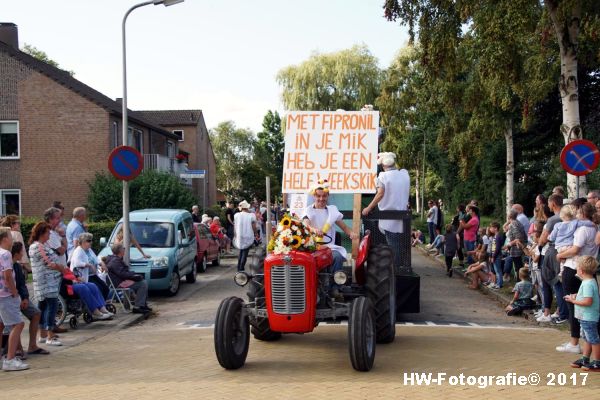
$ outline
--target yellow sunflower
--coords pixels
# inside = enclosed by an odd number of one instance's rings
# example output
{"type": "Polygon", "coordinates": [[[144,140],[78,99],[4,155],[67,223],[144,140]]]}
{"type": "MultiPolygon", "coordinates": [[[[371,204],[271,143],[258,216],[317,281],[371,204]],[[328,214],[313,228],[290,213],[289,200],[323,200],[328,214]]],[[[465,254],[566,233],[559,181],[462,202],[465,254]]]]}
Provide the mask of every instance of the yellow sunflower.
{"type": "Polygon", "coordinates": [[[292,238],[291,247],[294,249],[298,249],[303,243],[302,244],[302,239],[300,236],[294,235],[292,238]]]}
{"type": "Polygon", "coordinates": [[[289,228],[292,222],[291,218],[290,217],[286,215],[285,218],[284,216],[280,222],[280,224],[285,228],[289,228]]]}

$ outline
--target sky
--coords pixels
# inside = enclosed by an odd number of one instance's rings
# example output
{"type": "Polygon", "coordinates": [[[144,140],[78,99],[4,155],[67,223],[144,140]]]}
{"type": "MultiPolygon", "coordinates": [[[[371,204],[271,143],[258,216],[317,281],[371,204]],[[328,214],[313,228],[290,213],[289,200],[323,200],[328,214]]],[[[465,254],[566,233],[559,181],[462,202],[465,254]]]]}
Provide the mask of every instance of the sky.
{"type": "MultiPolygon", "coordinates": [[[[383,69],[388,66],[396,54],[408,42],[407,29],[396,22],[388,22],[383,16],[383,0],[187,0],[171,7],[149,5],[132,11],[127,21],[127,51],[128,107],[135,110],[180,109],[202,109],[208,129],[225,120],[232,120],[239,127],[260,131],[263,117],[269,109],[285,113],[275,76],[280,69],[306,61],[313,51],[330,52],[349,48],[355,44],[366,44],[383,69]]],[[[0,0],[1,21],[18,24],[20,45],[29,44],[45,52],[64,69],[74,71],[77,79],[112,98],[122,97],[121,23],[126,10],[142,0],[0,0]]]]}

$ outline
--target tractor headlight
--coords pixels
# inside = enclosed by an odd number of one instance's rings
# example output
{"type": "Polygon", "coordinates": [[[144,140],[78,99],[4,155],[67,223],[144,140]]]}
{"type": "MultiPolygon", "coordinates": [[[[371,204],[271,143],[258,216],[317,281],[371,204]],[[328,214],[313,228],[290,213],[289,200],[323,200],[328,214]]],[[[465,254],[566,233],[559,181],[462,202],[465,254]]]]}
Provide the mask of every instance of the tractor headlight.
{"type": "Polygon", "coordinates": [[[168,257],[157,257],[159,258],[154,258],[152,261],[152,268],[164,268],[168,267],[169,263],[169,261],[168,257]]]}
{"type": "Polygon", "coordinates": [[[342,285],[346,283],[347,281],[347,276],[345,272],[341,271],[337,271],[334,275],[333,278],[335,283],[339,285],[342,285]]]}
{"type": "Polygon", "coordinates": [[[252,277],[248,274],[244,272],[237,272],[234,276],[234,282],[239,286],[243,287],[243,286],[247,285],[251,278],[252,277]]]}

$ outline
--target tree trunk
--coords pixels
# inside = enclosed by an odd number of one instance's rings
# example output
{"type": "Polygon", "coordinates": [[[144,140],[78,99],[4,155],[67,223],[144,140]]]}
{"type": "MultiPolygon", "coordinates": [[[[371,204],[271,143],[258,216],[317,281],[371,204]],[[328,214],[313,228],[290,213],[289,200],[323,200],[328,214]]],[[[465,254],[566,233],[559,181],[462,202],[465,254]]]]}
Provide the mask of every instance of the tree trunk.
{"type": "Polygon", "coordinates": [[[417,165],[415,176],[415,189],[416,209],[416,214],[420,214],[421,207],[420,200],[420,180],[419,169],[417,165]]]}
{"type": "MultiPolygon", "coordinates": [[[[546,0],[546,5],[555,29],[560,49],[561,73],[559,84],[562,106],[563,123],[561,127],[561,131],[566,145],[570,142],[582,138],[582,129],[580,123],[578,91],[577,60],[577,52],[579,28],[581,17],[581,6],[580,1],[574,1],[567,21],[561,21],[557,13],[558,5],[557,0],[546,0]]],[[[567,173],[567,184],[568,196],[572,199],[576,197],[577,177],[567,173]]],[[[580,179],[580,193],[587,193],[586,179],[583,175],[580,179]]]]}
{"type": "Polygon", "coordinates": [[[514,201],[514,151],[513,138],[512,121],[508,121],[507,128],[505,132],[506,150],[506,213],[509,213],[514,201]]]}

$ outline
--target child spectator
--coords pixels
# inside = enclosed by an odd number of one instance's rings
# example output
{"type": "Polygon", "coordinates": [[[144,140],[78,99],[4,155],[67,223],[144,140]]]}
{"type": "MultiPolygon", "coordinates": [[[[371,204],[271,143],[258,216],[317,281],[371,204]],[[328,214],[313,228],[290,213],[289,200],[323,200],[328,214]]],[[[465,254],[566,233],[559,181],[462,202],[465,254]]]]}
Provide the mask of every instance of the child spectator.
{"type": "Polygon", "coordinates": [[[598,332],[598,325],[600,310],[598,285],[594,276],[598,268],[598,262],[591,256],[583,256],[578,259],[577,266],[577,275],[583,280],[577,294],[566,295],[564,300],[575,305],[575,317],[579,320],[581,328],[582,350],[582,357],[570,364],[574,368],[581,368],[586,371],[600,372],[600,338],[598,332]]]}
{"type": "MultiPolygon", "coordinates": [[[[542,287],[542,277],[541,270],[542,254],[547,249],[548,243],[540,249],[538,245],[539,238],[542,234],[543,226],[543,222],[535,222],[532,226],[534,225],[534,229],[531,234],[531,244],[527,247],[522,246],[524,252],[530,259],[529,267],[531,274],[531,280],[534,287],[534,292],[535,294],[532,299],[533,302],[541,301],[543,292],[542,287]]],[[[541,316],[543,312],[538,312],[536,316],[537,317],[541,316]]]]}
{"type": "Polygon", "coordinates": [[[447,276],[452,278],[453,271],[452,266],[453,260],[456,254],[459,247],[460,242],[460,238],[458,234],[454,230],[452,224],[448,224],[445,228],[446,233],[444,237],[445,247],[444,251],[446,268],[447,268],[447,276]]]}
{"type": "Polygon", "coordinates": [[[424,238],[422,233],[420,230],[413,228],[411,234],[411,243],[412,247],[414,247],[423,243],[424,238]]]}
{"type": "Polygon", "coordinates": [[[480,282],[487,286],[490,282],[489,269],[488,261],[487,263],[486,258],[485,252],[479,251],[475,256],[477,260],[466,269],[465,274],[470,274],[471,281],[471,285],[468,285],[468,288],[473,289],[478,289],[480,282]]]}
{"type": "MultiPolygon", "coordinates": [[[[50,353],[46,350],[37,346],[36,341],[41,316],[41,312],[30,300],[24,270],[19,261],[23,259],[25,249],[22,243],[18,242],[13,242],[11,253],[13,262],[13,268],[17,290],[21,299],[20,307],[23,315],[29,319],[29,341],[27,354],[42,354],[46,355],[50,353]]],[[[22,359],[26,359],[20,340],[19,340],[17,352],[17,357],[20,353],[22,359]]]]}
{"type": "MultiPolygon", "coordinates": [[[[558,254],[565,251],[573,246],[575,232],[579,226],[585,226],[596,227],[591,220],[580,220],[575,218],[576,214],[576,208],[569,204],[562,207],[560,211],[560,217],[562,221],[556,224],[549,237],[549,241],[554,243],[558,254]]],[[[565,259],[561,259],[560,268],[560,275],[561,277],[564,267],[565,259]]]]}
{"type": "Polygon", "coordinates": [[[506,308],[507,315],[516,315],[520,313],[524,310],[533,308],[535,304],[531,299],[533,295],[533,286],[530,280],[530,273],[528,267],[523,267],[519,269],[519,277],[520,281],[513,287],[514,296],[511,302],[506,308]]]}
{"type": "Polygon", "coordinates": [[[491,239],[490,237],[489,228],[480,228],[479,230],[479,234],[480,242],[478,248],[481,251],[485,251],[489,258],[489,247],[491,239]]]}
{"type": "Polygon", "coordinates": [[[436,235],[434,242],[426,247],[430,248],[429,251],[433,253],[433,256],[437,256],[440,255],[440,252],[443,252],[444,240],[444,235],[442,235],[436,230],[437,237],[436,235]]]}
{"type": "Polygon", "coordinates": [[[496,282],[488,287],[495,290],[502,288],[503,283],[503,273],[502,250],[504,239],[500,231],[500,225],[497,221],[493,221],[490,225],[489,229],[490,233],[489,257],[490,263],[496,275],[496,282]]]}
{"type": "Polygon", "coordinates": [[[7,355],[2,364],[2,370],[9,371],[26,370],[30,366],[16,357],[16,353],[22,330],[24,326],[20,308],[21,300],[16,285],[11,252],[13,239],[9,227],[2,227],[0,230],[0,331],[1,333],[6,325],[11,327],[8,343],[8,348],[7,355]]]}

